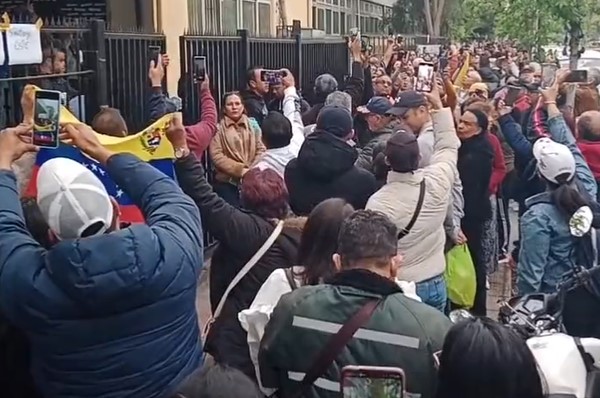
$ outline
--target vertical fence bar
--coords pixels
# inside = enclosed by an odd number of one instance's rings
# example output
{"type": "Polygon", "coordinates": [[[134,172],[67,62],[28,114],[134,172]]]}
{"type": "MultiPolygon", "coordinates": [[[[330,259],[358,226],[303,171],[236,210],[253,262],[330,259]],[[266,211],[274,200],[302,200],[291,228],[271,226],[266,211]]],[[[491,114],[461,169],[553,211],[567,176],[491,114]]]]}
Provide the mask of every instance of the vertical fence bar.
{"type": "Polygon", "coordinates": [[[246,83],[245,80],[246,71],[251,65],[250,54],[250,46],[249,33],[247,29],[242,29],[237,31],[238,35],[241,39],[240,44],[240,79],[239,83],[240,87],[244,87],[246,83]]]}
{"type": "Polygon", "coordinates": [[[294,70],[297,86],[300,89],[302,86],[302,74],[303,76],[302,59],[303,55],[302,50],[302,38],[301,21],[297,20],[293,20],[293,25],[292,34],[295,40],[295,72],[294,70]]]}
{"type": "Polygon", "coordinates": [[[93,20],[91,23],[91,27],[92,45],[95,50],[94,52],[95,82],[94,86],[96,91],[94,107],[93,112],[89,113],[91,116],[99,110],[101,106],[108,105],[108,81],[107,76],[106,53],[105,30],[105,22],[101,20],[93,20]]]}

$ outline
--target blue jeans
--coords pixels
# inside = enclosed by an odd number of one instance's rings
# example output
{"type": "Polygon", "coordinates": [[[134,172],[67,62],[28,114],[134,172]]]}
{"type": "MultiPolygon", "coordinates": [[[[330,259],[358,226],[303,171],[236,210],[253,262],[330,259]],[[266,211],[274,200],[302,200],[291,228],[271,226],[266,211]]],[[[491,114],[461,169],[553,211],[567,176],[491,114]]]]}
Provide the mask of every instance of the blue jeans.
{"type": "Polygon", "coordinates": [[[442,274],[438,276],[421,282],[416,284],[416,292],[423,302],[443,312],[446,312],[447,300],[447,291],[445,281],[442,274]]]}

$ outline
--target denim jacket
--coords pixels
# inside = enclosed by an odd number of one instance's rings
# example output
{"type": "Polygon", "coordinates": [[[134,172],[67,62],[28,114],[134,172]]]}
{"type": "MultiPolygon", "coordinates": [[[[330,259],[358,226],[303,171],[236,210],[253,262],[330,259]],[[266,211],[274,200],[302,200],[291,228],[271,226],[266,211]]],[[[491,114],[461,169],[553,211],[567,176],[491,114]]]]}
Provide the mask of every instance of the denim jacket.
{"type": "MultiPolygon", "coordinates": [[[[535,292],[541,292],[548,293],[555,292],[562,275],[570,269],[575,258],[574,247],[574,241],[571,237],[566,216],[552,203],[549,192],[544,192],[529,198],[526,202],[527,209],[521,220],[521,245],[519,258],[517,282],[519,294],[527,294],[535,292]]],[[[559,115],[548,119],[548,128],[553,140],[569,147],[576,161],[576,184],[577,188],[591,198],[596,198],[597,187],[591,171],[577,146],[576,142],[563,117],[559,115]]]]}

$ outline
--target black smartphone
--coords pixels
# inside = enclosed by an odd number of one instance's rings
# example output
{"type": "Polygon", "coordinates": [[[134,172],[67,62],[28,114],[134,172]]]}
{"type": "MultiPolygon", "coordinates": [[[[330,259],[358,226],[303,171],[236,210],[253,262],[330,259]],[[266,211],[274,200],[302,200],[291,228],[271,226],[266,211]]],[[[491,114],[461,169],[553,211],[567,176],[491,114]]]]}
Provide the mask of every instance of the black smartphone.
{"type": "Polygon", "coordinates": [[[149,62],[154,61],[155,68],[158,64],[160,59],[161,50],[161,46],[150,46],[148,47],[149,55],[149,62]]]}
{"type": "Polygon", "coordinates": [[[206,70],[207,66],[206,61],[206,56],[194,56],[193,60],[194,64],[194,80],[197,82],[203,82],[206,78],[206,70]]]}
{"type": "Polygon", "coordinates": [[[45,148],[57,148],[59,145],[59,121],[61,102],[61,92],[48,90],[37,90],[35,94],[34,121],[32,143],[37,146],[45,148]]]}
{"type": "Polygon", "coordinates": [[[588,81],[588,74],[587,70],[574,70],[569,73],[565,82],[568,83],[587,83],[588,81]]]}
{"type": "Polygon", "coordinates": [[[405,375],[402,369],[398,368],[388,367],[354,366],[345,366],[342,371],[342,377],[341,390],[343,398],[371,398],[375,397],[394,398],[403,398],[405,394],[405,375]]]}
{"type": "Polygon", "coordinates": [[[508,86],[508,90],[504,98],[504,104],[507,106],[513,106],[516,101],[517,100],[522,89],[520,87],[512,86],[508,86]]]}
{"type": "Polygon", "coordinates": [[[433,64],[429,63],[420,63],[417,69],[417,73],[415,85],[415,90],[422,92],[431,92],[434,84],[435,84],[434,76],[434,72],[435,68],[433,64]]]}

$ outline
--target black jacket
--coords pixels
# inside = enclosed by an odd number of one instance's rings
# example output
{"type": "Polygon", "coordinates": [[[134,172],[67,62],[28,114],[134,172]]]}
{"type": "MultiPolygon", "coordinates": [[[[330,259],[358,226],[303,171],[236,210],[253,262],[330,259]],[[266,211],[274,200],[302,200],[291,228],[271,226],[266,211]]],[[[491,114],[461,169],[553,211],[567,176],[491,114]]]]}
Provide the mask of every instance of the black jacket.
{"type": "Polygon", "coordinates": [[[316,131],[308,136],[300,150],[298,158],[289,162],[285,171],[285,180],[289,192],[291,209],[298,215],[308,215],[314,207],[324,200],[337,197],[345,199],[356,209],[363,209],[369,198],[376,190],[376,184],[375,177],[369,172],[354,166],[358,156],[358,151],[342,139],[323,131],[316,131]]]}
{"type": "Polygon", "coordinates": [[[465,215],[462,222],[475,223],[481,223],[490,218],[492,214],[491,207],[489,185],[493,168],[494,152],[486,132],[467,139],[463,140],[459,149],[457,166],[463,187],[464,205],[464,209],[465,215]]]}
{"type": "MultiPolygon", "coordinates": [[[[352,105],[353,109],[362,103],[365,84],[365,76],[362,64],[357,62],[353,62],[352,67],[352,73],[345,84],[344,91],[352,97],[352,105]]],[[[303,113],[302,118],[304,126],[315,124],[319,113],[324,104],[325,98],[318,98],[317,101],[308,112],[303,113]]]]}
{"type": "Polygon", "coordinates": [[[268,110],[267,105],[264,98],[255,93],[251,91],[246,90],[241,92],[242,99],[245,107],[246,113],[249,118],[254,118],[258,123],[261,127],[264,119],[268,114],[268,110]]]}
{"type": "MultiPolygon", "coordinates": [[[[175,170],[182,189],[192,198],[199,208],[205,230],[220,242],[212,258],[209,279],[211,310],[215,310],[220,300],[231,281],[268,238],[275,228],[275,222],[247,211],[238,209],[230,205],[213,192],[204,175],[204,169],[193,154],[175,162],[175,170]]],[[[256,294],[271,273],[277,268],[286,268],[296,265],[297,250],[305,219],[287,219],[281,234],[274,244],[232,291],[227,300],[220,316],[213,325],[205,343],[205,351],[209,352],[218,363],[230,365],[246,373],[251,379],[256,379],[254,368],[249,356],[246,335],[238,320],[237,315],[241,310],[249,308],[256,294]]]]}

